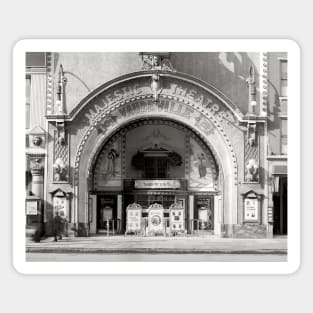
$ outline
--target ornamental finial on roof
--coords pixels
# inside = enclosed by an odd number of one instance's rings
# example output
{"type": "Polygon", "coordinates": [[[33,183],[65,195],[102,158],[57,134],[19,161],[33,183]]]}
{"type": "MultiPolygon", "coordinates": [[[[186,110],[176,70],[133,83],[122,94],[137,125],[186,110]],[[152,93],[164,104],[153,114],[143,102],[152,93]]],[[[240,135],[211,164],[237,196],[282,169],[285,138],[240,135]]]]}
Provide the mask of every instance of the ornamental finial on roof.
{"type": "Polygon", "coordinates": [[[57,98],[56,102],[57,108],[57,114],[59,114],[63,115],[65,110],[64,96],[65,92],[65,85],[67,81],[66,76],[65,78],[62,64],[60,64],[59,73],[58,83],[57,94],[57,98]]]}
{"type": "Polygon", "coordinates": [[[248,111],[249,115],[253,115],[255,114],[256,98],[256,85],[255,74],[255,70],[253,65],[250,65],[249,70],[249,76],[246,80],[249,90],[249,104],[248,111]]]}
{"type": "Polygon", "coordinates": [[[174,71],[170,61],[170,53],[166,52],[141,52],[139,53],[142,57],[142,70],[159,70],[170,71],[174,71]]]}

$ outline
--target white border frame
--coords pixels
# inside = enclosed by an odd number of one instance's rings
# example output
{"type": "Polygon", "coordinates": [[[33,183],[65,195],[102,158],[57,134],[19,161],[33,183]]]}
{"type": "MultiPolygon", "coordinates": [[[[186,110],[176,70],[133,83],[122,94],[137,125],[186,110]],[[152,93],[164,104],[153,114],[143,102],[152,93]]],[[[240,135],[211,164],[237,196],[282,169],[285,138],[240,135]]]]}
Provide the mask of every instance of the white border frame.
{"type": "Polygon", "coordinates": [[[148,39],[74,39],[53,39],[49,40],[41,39],[25,39],[16,43],[13,50],[13,187],[13,265],[18,272],[25,274],[178,274],[288,274],[298,271],[300,264],[300,210],[301,206],[300,197],[300,48],[295,41],[284,39],[255,40],[251,39],[159,39],[152,40],[148,39]],[[25,99],[25,52],[33,51],[92,52],[127,52],[150,51],[170,51],[211,52],[215,51],[276,52],[288,52],[288,73],[289,77],[288,98],[288,189],[293,191],[288,193],[288,260],[284,262],[197,262],[195,267],[195,262],[26,262],[25,241],[25,213],[20,209],[25,207],[25,180],[25,120],[23,106],[25,99]]]}

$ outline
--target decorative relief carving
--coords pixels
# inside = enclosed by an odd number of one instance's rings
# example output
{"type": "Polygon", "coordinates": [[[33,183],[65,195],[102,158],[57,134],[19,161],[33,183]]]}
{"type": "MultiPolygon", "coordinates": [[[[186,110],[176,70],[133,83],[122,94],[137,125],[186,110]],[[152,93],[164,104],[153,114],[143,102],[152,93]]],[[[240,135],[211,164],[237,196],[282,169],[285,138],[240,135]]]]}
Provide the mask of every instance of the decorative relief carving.
{"type": "Polygon", "coordinates": [[[248,143],[251,147],[255,145],[256,145],[256,123],[248,123],[247,126],[247,139],[248,143]]]}
{"type": "Polygon", "coordinates": [[[245,160],[245,181],[248,182],[258,182],[259,180],[259,173],[258,169],[259,165],[259,149],[258,138],[256,130],[256,123],[248,123],[247,126],[247,130],[245,136],[244,148],[245,154],[244,158],[245,160]]]}
{"type": "Polygon", "coordinates": [[[34,136],[32,142],[33,140],[33,144],[36,146],[40,146],[42,142],[42,138],[39,136],[34,136]]]}
{"type": "Polygon", "coordinates": [[[68,170],[67,166],[63,160],[64,159],[58,158],[57,158],[54,163],[53,165],[54,173],[54,180],[58,182],[61,181],[67,181],[68,175],[68,170]]]}
{"type": "Polygon", "coordinates": [[[46,111],[47,115],[52,114],[53,112],[53,87],[54,89],[53,82],[53,76],[52,72],[54,68],[54,57],[55,53],[47,52],[46,54],[47,70],[47,74],[46,93],[47,97],[46,104],[46,111]]]}
{"type": "Polygon", "coordinates": [[[43,158],[39,158],[35,157],[36,158],[31,158],[29,159],[30,163],[30,167],[32,175],[36,174],[38,175],[42,174],[42,172],[44,168],[43,162],[43,158]]]}
{"type": "Polygon", "coordinates": [[[59,145],[65,145],[65,123],[63,122],[56,122],[57,134],[57,140],[59,145]]]}
{"type": "Polygon", "coordinates": [[[169,53],[153,53],[144,52],[140,53],[142,56],[142,70],[159,70],[172,71],[174,70],[171,64],[169,59],[170,55],[169,53]]]}
{"type": "Polygon", "coordinates": [[[256,85],[255,74],[255,70],[253,66],[251,65],[249,69],[249,76],[246,81],[248,85],[249,91],[249,104],[248,113],[249,115],[253,115],[255,114],[256,100],[256,85]]]}
{"type": "Polygon", "coordinates": [[[258,147],[257,136],[256,113],[256,94],[257,96],[255,73],[255,68],[251,65],[249,69],[249,76],[246,81],[248,85],[249,91],[249,100],[247,117],[245,145],[245,181],[250,182],[258,182],[259,178],[258,171],[259,164],[258,147]]]}
{"type": "Polygon", "coordinates": [[[260,91],[262,96],[261,101],[261,115],[265,116],[267,115],[268,95],[268,55],[266,52],[262,54],[262,62],[261,66],[262,80],[260,86],[261,84],[261,91],[260,91]]]}
{"type": "Polygon", "coordinates": [[[69,155],[68,140],[68,136],[65,136],[65,131],[61,137],[59,134],[60,130],[56,130],[54,133],[54,153],[53,174],[53,180],[56,182],[68,182],[69,178],[69,155]],[[59,139],[62,138],[61,140],[59,139]]]}
{"type": "Polygon", "coordinates": [[[247,174],[246,177],[248,182],[254,182],[258,181],[258,176],[257,178],[258,170],[258,165],[256,160],[252,158],[253,159],[249,159],[246,165],[247,174]]]}
{"type": "Polygon", "coordinates": [[[195,136],[190,138],[190,165],[189,186],[192,188],[203,188],[203,190],[212,190],[216,189],[217,185],[218,175],[219,171],[217,163],[211,151],[205,146],[201,140],[195,136]]]}
{"type": "Polygon", "coordinates": [[[120,135],[116,134],[107,142],[96,161],[94,173],[94,189],[99,190],[104,187],[118,187],[122,185],[122,139],[120,135]]]}
{"type": "MultiPolygon", "coordinates": [[[[112,111],[119,107],[129,104],[136,105],[140,104],[140,100],[147,99],[153,99],[155,95],[169,100],[179,101],[200,110],[204,113],[208,113],[212,115],[221,122],[235,123],[234,113],[223,103],[213,95],[204,95],[202,91],[196,87],[191,88],[187,85],[170,82],[168,78],[162,75],[162,90],[160,84],[158,87],[155,80],[153,88],[151,81],[147,79],[148,85],[130,84],[107,93],[96,98],[90,103],[84,115],[87,121],[91,124],[97,121],[102,116],[106,115],[108,110],[112,111]],[[162,95],[154,92],[154,91],[158,92],[161,89],[162,95]]],[[[233,111],[238,111],[233,104],[231,107],[233,111]]],[[[239,111],[238,114],[242,114],[239,111]]]]}
{"type": "Polygon", "coordinates": [[[153,93],[154,100],[157,102],[159,101],[159,96],[162,91],[160,77],[160,75],[154,74],[153,73],[152,78],[151,89],[153,93]]]}
{"type": "Polygon", "coordinates": [[[40,127],[41,126],[36,126],[30,131],[28,135],[29,137],[30,148],[41,148],[43,149],[45,145],[45,138],[46,134],[45,130],[40,127]]]}
{"type": "MultiPolygon", "coordinates": [[[[225,131],[222,123],[226,120],[233,121],[235,116],[221,105],[219,105],[206,96],[200,96],[199,104],[185,96],[178,94],[176,98],[172,95],[179,92],[177,84],[172,84],[170,89],[172,93],[168,95],[169,90],[162,90],[162,94],[158,95],[158,102],[153,101],[153,94],[142,94],[139,98],[133,97],[126,99],[122,98],[122,101],[116,102],[104,107],[103,110],[97,110],[97,113],[92,111],[92,105],[85,117],[90,121],[90,125],[81,141],[77,151],[75,162],[75,170],[78,170],[81,154],[83,147],[89,136],[94,128],[103,133],[107,132],[114,127],[118,126],[127,117],[133,115],[139,117],[141,113],[144,115],[151,112],[160,113],[165,112],[172,115],[175,114],[181,119],[186,120],[186,123],[191,124],[195,127],[200,129],[208,135],[215,131],[219,131],[221,135],[225,140],[229,148],[233,147],[225,131]]],[[[237,161],[234,152],[232,158],[234,169],[235,185],[237,182],[237,161]]],[[[197,94],[193,94],[193,98],[198,97],[197,94]]],[[[138,93],[141,87],[136,88],[138,93]]],[[[99,98],[94,101],[99,101],[99,98]]]]}
{"type": "Polygon", "coordinates": [[[67,80],[65,76],[64,75],[63,67],[61,63],[60,65],[59,72],[58,86],[57,93],[56,108],[57,106],[57,114],[63,115],[64,113],[65,115],[65,87],[67,80]]]}

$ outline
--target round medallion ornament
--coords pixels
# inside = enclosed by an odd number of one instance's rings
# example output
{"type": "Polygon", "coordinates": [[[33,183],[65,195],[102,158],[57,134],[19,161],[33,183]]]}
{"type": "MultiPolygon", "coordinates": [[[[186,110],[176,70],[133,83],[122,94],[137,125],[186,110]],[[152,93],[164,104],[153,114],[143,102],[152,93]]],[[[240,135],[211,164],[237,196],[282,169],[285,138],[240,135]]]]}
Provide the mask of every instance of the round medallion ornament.
{"type": "Polygon", "coordinates": [[[152,225],[157,226],[161,224],[161,217],[158,215],[154,215],[151,217],[151,221],[152,225]]]}

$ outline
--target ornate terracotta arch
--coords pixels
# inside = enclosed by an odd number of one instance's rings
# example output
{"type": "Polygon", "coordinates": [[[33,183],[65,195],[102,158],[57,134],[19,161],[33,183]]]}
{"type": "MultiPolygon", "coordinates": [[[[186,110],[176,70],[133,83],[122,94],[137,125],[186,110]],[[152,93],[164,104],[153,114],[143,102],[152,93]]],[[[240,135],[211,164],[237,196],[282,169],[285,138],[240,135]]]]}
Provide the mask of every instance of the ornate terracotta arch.
{"type": "Polygon", "coordinates": [[[151,75],[157,74],[153,71],[130,74],[100,87],[85,99],[67,119],[75,123],[76,119],[80,125],[85,123],[86,127],[81,132],[81,139],[77,148],[74,161],[74,180],[75,206],[77,211],[78,223],[87,223],[88,183],[87,179],[90,173],[92,162],[104,141],[120,128],[141,118],[166,118],[187,126],[202,139],[214,153],[223,170],[224,182],[223,206],[224,212],[224,224],[230,228],[237,223],[237,199],[238,165],[235,150],[229,137],[232,125],[236,124],[242,117],[238,109],[224,96],[216,90],[200,81],[187,75],[169,72],[158,73],[160,82],[158,86],[153,85],[153,79],[151,75]]]}

